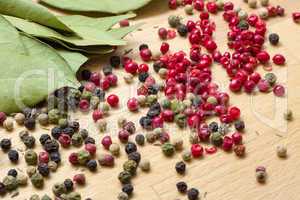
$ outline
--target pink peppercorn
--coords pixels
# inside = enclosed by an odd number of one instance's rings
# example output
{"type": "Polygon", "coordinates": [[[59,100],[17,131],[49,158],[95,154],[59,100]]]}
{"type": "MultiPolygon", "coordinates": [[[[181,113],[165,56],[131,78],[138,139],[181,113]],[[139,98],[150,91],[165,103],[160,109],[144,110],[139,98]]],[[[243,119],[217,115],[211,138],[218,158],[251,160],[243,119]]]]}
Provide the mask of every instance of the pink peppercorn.
{"type": "Polygon", "coordinates": [[[272,59],[274,63],[274,64],[279,65],[284,65],[285,63],[285,57],[284,56],[280,54],[275,54],[277,55],[274,55],[272,59]]]}
{"type": "Polygon", "coordinates": [[[118,136],[119,140],[123,143],[126,143],[128,141],[130,134],[128,131],[124,130],[120,130],[118,134],[118,136]]]}
{"type": "Polygon", "coordinates": [[[85,175],[83,174],[77,174],[73,177],[73,181],[79,185],[84,185],[86,182],[85,175]]]}
{"type": "Polygon", "coordinates": [[[199,144],[193,144],[191,147],[191,153],[194,158],[198,158],[202,156],[203,155],[203,151],[204,151],[202,146],[199,144]]]}
{"type": "Polygon", "coordinates": [[[282,7],[278,5],[276,8],[277,15],[280,16],[284,16],[285,13],[285,9],[282,7]]]}
{"type": "Polygon", "coordinates": [[[208,141],[210,137],[210,133],[211,134],[209,130],[207,129],[209,128],[201,128],[199,129],[198,130],[198,135],[201,141],[208,141]]]}
{"type": "Polygon", "coordinates": [[[162,117],[164,121],[169,122],[173,122],[174,118],[174,112],[172,110],[166,109],[167,110],[163,110],[162,113],[162,117]]]}
{"type": "Polygon", "coordinates": [[[154,117],[152,121],[152,127],[155,128],[162,128],[164,123],[163,119],[160,117],[154,117]]]}
{"type": "Polygon", "coordinates": [[[148,72],[149,70],[149,66],[146,64],[140,64],[138,67],[138,71],[137,69],[138,73],[148,72]]]}
{"type": "Polygon", "coordinates": [[[234,6],[235,5],[231,2],[225,2],[223,7],[224,9],[224,11],[233,10],[234,6]]]}
{"type": "Polygon", "coordinates": [[[112,107],[117,107],[119,103],[119,99],[117,95],[112,94],[108,96],[107,99],[107,103],[112,107]]]}
{"type": "Polygon", "coordinates": [[[129,22],[129,20],[127,19],[123,19],[125,20],[121,20],[119,23],[120,26],[122,27],[126,27],[130,25],[129,22]]]}
{"type": "Polygon", "coordinates": [[[255,25],[258,20],[259,19],[257,15],[251,14],[253,15],[250,15],[247,19],[247,23],[248,21],[249,25],[254,26],[255,26],[255,25]]]}
{"type": "Polygon", "coordinates": [[[160,137],[159,139],[162,144],[163,144],[169,141],[170,139],[170,137],[168,133],[164,132],[163,132],[160,137]]]}
{"type": "Polygon", "coordinates": [[[216,3],[214,2],[208,2],[206,5],[207,11],[214,14],[217,13],[218,9],[218,7],[216,3]]]}
{"type": "Polygon", "coordinates": [[[193,128],[197,128],[199,126],[200,122],[200,120],[201,120],[199,116],[195,114],[196,115],[193,115],[189,117],[188,116],[187,123],[189,126],[189,127],[193,128]]]}
{"type": "Polygon", "coordinates": [[[103,112],[101,110],[97,109],[98,110],[94,110],[92,115],[93,119],[95,122],[102,118],[103,118],[103,112]]]}
{"type": "Polygon", "coordinates": [[[262,63],[267,63],[269,61],[270,57],[270,56],[266,51],[263,51],[259,52],[256,56],[256,58],[262,63]]]}
{"type": "Polygon", "coordinates": [[[99,72],[92,72],[90,77],[90,81],[92,82],[97,86],[101,85],[100,84],[100,81],[101,77],[99,72]]]}
{"type": "Polygon", "coordinates": [[[177,7],[177,0],[169,0],[168,4],[170,9],[176,9],[177,7]]]}
{"type": "Polygon", "coordinates": [[[217,44],[212,40],[207,40],[209,41],[206,41],[204,45],[208,51],[213,51],[217,48],[217,44]]]}
{"type": "Polygon", "coordinates": [[[249,76],[249,79],[253,81],[254,83],[258,83],[261,79],[261,75],[259,73],[255,72],[253,73],[249,76]]]}
{"type": "Polygon", "coordinates": [[[112,144],[112,140],[110,136],[105,136],[103,137],[101,142],[104,148],[108,150],[111,144],[112,144]]]}
{"type": "Polygon", "coordinates": [[[76,153],[71,153],[68,158],[69,162],[73,165],[79,164],[78,163],[78,154],[76,153]]]}
{"type": "Polygon", "coordinates": [[[196,27],[196,25],[194,21],[190,20],[188,20],[186,24],[188,31],[189,32],[193,31],[196,27]]]}
{"type": "Polygon", "coordinates": [[[118,81],[118,77],[114,74],[110,74],[106,76],[106,77],[109,82],[110,86],[116,86],[118,81]]]}
{"type": "Polygon", "coordinates": [[[127,102],[127,104],[128,110],[129,110],[133,112],[133,111],[137,111],[139,107],[139,104],[137,99],[133,97],[134,98],[130,98],[127,102]]]}
{"type": "Polygon", "coordinates": [[[71,142],[71,137],[69,135],[65,134],[61,134],[58,139],[58,140],[60,143],[62,147],[66,148],[70,146],[71,142]]]}
{"type": "Polygon", "coordinates": [[[165,42],[163,42],[160,48],[160,50],[162,54],[166,54],[169,50],[169,44],[165,42]]]}
{"type": "Polygon", "coordinates": [[[211,147],[205,148],[205,152],[208,154],[213,154],[217,152],[217,148],[213,146],[211,147]]]}
{"type": "Polygon", "coordinates": [[[204,9],[204,7],[205,5],[203,0],[195,0],[193,4],[194,5],[194,9],[198,11],[203,11],[204,9]]]}
{"type": "Polygon", "coordinates": [[[228,113],[233,120],[235,120],[239,119],[240,115],[240,109],[236,107],[233,107],[229,108],[229,109],[228,113]]]}
{"type": "Polygon", "coordinates": [[[276,96],[281,97],[285,95],[285,90],[284,86],[277,84],[279,85],[275,85],[273,89],[273,92],[276,96]]]}
{"type": "Polygon", "coordinates": [[[247,80],[244,84],[244,91],[248,93],[251,93],[254,89],[256,85],[256,83],[255,82],[251,80],[247,80]]]}
{"type": "Polygon", "coordinates": [[[140,52],[140,56],[143,61],[147,62],[151,60],[152,54],[151,50],[147,48],[143,48],[140,52]]]}
{"type": "Polygon", "coordinates": [[[47,152],[43,151],[39,153],[38,159],[40,163],[48,163],[49,161],[49,154],[47,152]]]}
{"type": "Polygon", "coordinates": [[[5,121],[7,117],[5,113],[4,112],[0,112],[0,124],[2,125],[4,121],[5,121]]]}
{"type": "Polygon", "coordinates": [[[231,137],[227,136],[225,136],[223,140],[223,142],[222,146],[223,150],[228,151],[230,151],[232,149],[233,145],[233,139],[231,137]]]}
{"type": "Polygon", "coordinates": [[[241,143],[242,141],[242,137],[241,133],[237,132],[236,132],[232,134],[232,139],[234,143],[235,145],[236,143],[236,145],[241,143]]]}
{"type": "Polygon", "coordinates": [[[79,103],[79,108],[83,111],[87,111],[88,110],[90,105],[89,101],[85,99],[81,99],[79,103]]]}
{"type": "Polygon", "coordinates": [[[84,87],[85,87],[86,90],[92,92],[95,90],[96,86],[93,82],[87,82],[84,87]]]}
{"type": "Polygon", "coordinates": [[[268,81],[263,79],[259,81],[257,85],[257,86],[259,90],[259,91],[264,92],[268,92],[270,88],[270,85],[268,81]]]}
{"type": "Polygon", "coordinates": [[[159,37],[164,40],[167,39],[168,33],[167,29],[165,28],[159,28],[158,33],[159,37]]]}
{"type": "Polygon", "coordinates": [[[236,92],[240,91],[240,90],[242,86],[242,81],[241,83],[240,79],[235,79],[237,78],[233,79],[232,79],[230,83],[229,87],[231,91],[236,92]]]}
{"type": "Polygon", "coordinates": [[[95,154],[97,149],[95,144],[90,143],[86,143],[88,144],[85,144],[85,150],[89,152],[92,156],[93,155],[95,154]]]}
{"type": "Polygon", "coordinates": [[[176,31],[174,30],[168,30],[167,33],[167,37],[168,39],[172,39],[176,37],[176,31]]]}
{"type": "Polygon", "coordinates": [[[126,72],[133,74],[135,74],[136,73],[138,68],[138,64],[135,62],[130,62],[126,63],[124,68],[126,72]]]}
{"type": "Polygon", "coordinates": [[[108,79],[106,77],[105,79],[101,79],[100,81],[100,85],[101,89],[106,90],[108,90],[110,86],[110,83],[108,79]]]}

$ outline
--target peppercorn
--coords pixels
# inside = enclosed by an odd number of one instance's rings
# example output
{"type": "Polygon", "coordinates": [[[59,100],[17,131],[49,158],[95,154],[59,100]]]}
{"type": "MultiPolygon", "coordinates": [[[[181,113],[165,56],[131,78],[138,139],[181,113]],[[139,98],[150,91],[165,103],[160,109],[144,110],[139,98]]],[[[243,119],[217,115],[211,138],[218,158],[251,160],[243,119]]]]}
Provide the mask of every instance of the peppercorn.
{"type": "Polygon", "coordinates": [[[133,192],[134,188],[133,188],[132,184],[129,183],[124,185],[123,184],[122,191],[130,196],[133,192]]]}
{"type": "MultiPolygon", "coordinates": [[[[156,103],[158,98],[157,95],[151,94],[147,96],[146,99],[146,105],[149,106],[150,106],[156,103]]],[[[157,111],[157,109],[154,109],[154,111],[157,111]]]]}
{"type": "Polygon", "coordinates": [[[119,67],[121,63],[121,60],[119,56],[114,56],[110,57],[110,65],[115,68],[119,67]]]}
{"type": "Polygon", "coordinates": [[[176,28],[179,24],[180,26],[181,21],[181,17],[180,16],[170,15],[168,18],[168,22],[171,27],[176,28]]]}
{"type": "Polygon", "coordinates": [[[34,148],[35,144],[35,138],[33,136],[29,135],[29,136],[23,138],[23,140],[22,140],[26,147],[29,148],[34,148]]]}
{"type": "Polygon", "coordinates": [[[124,172],[125,171],[127,171],[133,175],[135,174],[137,168],[137,164],[136,162],[132,160],[130,160],[126,161],[123,165],[124,172]]]}
{"type": "Polygon", "coordinates": [[[52,152],[51,151],[50,156],[51,161],[53,161],[58,164],[61,162],[61,157],[59,152],[52,152]]]}
{"type": "Polygon", "coordinates": [[[282,145],[277,146],[277,150],[276,148],[277,152],[277,156],[281,158],[285,158],[287,155],[287,150],[286,146],[282,145]]]}
{"type": "Polygon", "coordinates": [[[65,179],[64,182],[65,187],[67,192],[69,192],[73,190],[73,185],[74,185],[72,180],[70,179],[65,179]]]}
{"type": "Polygon", "coordinates": [[[266,180],[267,175],[266,171],[257,171],[256,174],[256,180],[260,183],[264,183],[266,180]]]}
{"type": "Polygon", "coordinates": [[[38,157],[35,151],[29,149],[29,151],[28,149],[25,153],[25,160],[28,165],[36,165],[37,163],[38,157]]]}
{"type": "Polygon", "coordinates": [[[187,26],[183,24],[181,24],[177,26],[177,32],[178,32],[180,36],[185,37],[186,37],[186,36],[188,32],[187,26]]]}
{"type": "Polygon", "coordinates": [[[175,150],[174,146],[170,143],[168,142],[167,142],[163,144],[162,147],[162,152],[163,152],[165,156],[172,156],[174,154],[175,150]]]}
{"type": "Polygon", "coordinates": [[[73,181],[79,185],[84,185],[86,183],[86,179],[84,174],[77,174],[73,177],[73,181]]]}
{"type": "Polygon", "coordinates": [[[133,78],[134,78],[133,74],[128,73],[126,74],[125,74],[123,78],[124,78],[125,82],[128,83],[128,84],[133,82],[133,78]]]}
{"type": "Polygon", "coordinates": [[[85,144],[95,144],[95,139],[91,137],[87,137],[84,141],[85,144]]]}
{"type": "Polygon", "coordinates": [[[117,198],[119,199],[117,200],[128,200],[129,198],[128,194],[124,192],[120,192],[122,193],[119,193],[117,198]]]}
{"type": "Polygon", "coordinates": [[[237,11],[238,15],[238,16],[240,20],[244,20],[247,19],[248,15],[248,13],[246,11],[242,10],[241,9],[238,13],[237,11]]]}
{"type": "Polygon", "coordinates": [[[36,125],[35,119],[31,117],[32,118],[26,118],[24,122],[24,126],[29,130],[31,130],[35,129],[35,125],[36,125]]]}
{"type": "Polygon", "coordinates": [[[289,108],[284,114],[284,119],[288,121],[291,121],[293,118],[293,114],[291,110],[289,108]]]}
{"type": "Polygon", "coordinates": [[[245,125],[244,121],[238,120],[236,121],[235,121],[234,125],[236,130],[239,131],[243,131],[245,127],[245,125]]]}
{"type": "Polygon", "coordinates": [[[138,78],[140,82],[145,82],[148,77],[149,77],[149,73],[145,72],[141,72],[143,73],[139,73],[138,78]]]}
{"type": "MultiPolygon", "coordinates": [[[[92,96],[92,92],[88,91],[85,89],[84,90],[82,93],[81,98],[84,100],[88,100],[89,102],[92,96]]],[[[59,123],[59,118],[58,121],[59,123]]]]}
{"type": "Polygon", "coordinates": [[[35,194],[31,196],[29,200],[40,200],[40,197],[36,194],[35,194]]]}
{"type": "Polygon", "coordinates": [[[72,137],[71,141],[73,146],[78,147],[80,147],[81,146],[83,142],[83,138],[82,137],[79,133],[75,133],[72,137]]]}
{"type": "Polygon", "coordinates": [[[6,187],[5,186],[1,181],[0,184],[0,196],[4,196],[6,192],[6,187]]]}
{"type": "Polygon", "coordinates": [[[144,145],[145,140],[145,136],[141,134],[137,134],[135,138],[135,142],[139,145],[144,145]]]}
{"type": "Polygon", "coordinates": [[[242,144],[238,144],[240,145],[235,145],[234,147],[234,151],[237,156],[242,157],[245,155],[245,146],[242,144]]]}
{"type": "Polygon", "coordinates": [[[40,125],[44,126],[48,125],[49,121],[49,119],[48,114],[44,113],[42,113],[38,115],[37,120],[38,121],[40,125]]]}
{"type": "Polygon", "coordinates": [[[110,151],[112,155],[117,156],[119,155],[120,151],[120,146],[118,144],[114,143],[112,143],[109,147],[109,151],[110,151]]]}
{"type": "Polygon", "coordinates": [[[176,124],[179,128],[184,128],[186,125],[186,116],[185,115],[180,113],[181,114],[176,114],[174,120],[176,124]]]}
{"type": "Polygon", "coordinates": [[[248,0],[248,6],[251,8],[256,8],[257,6],[257,0],[248,0]]]}
{"type": "Polygon", "coordinates": [[[159,90],[158,86],[156,85],[158,84],[154,84],[148,87],[148,94],[150,95],[154,95],[158,94],[159,90]]]}
{"type": "Polygon", "coordinates": [[[133,122],[129,121],[130,122],[126,122],[123,127],[123,129],[127,131],[131,134],[134,134],[136,130],[135,124],[133,122]]]}
{"type": "Polygon", "coordinates": [[[26,172],[30,178],[33,174],[37,173],[36,172],[36,168],[32,166],[29,166],[26,170],[26,172]]]}
{"type": "Polygon", "coordinates": [[[131,173],[127,171],[122,171],[124,172],[119,173],[118,178],[121,183],[124,184],[130,183],[132,177],[131,173]]]}
{"type": "Polygon", "coordinates": [[[18,174],[16,178],[17,178],[18,185],[26,185],[28,181],[28,179],[26,175],[21,173],[22,174],[18,174]]]}
{"type": "Polygon", "coordinates": [[[51,134],[54,139],[58,139],[62,132],[62,129],[59,127],[55,127],[51,129],[51,134]]]}
{"type": "Polygon", "coordinates": [[[219,127],[217,122],[212,122],[208,125],[210,126],[208,127],[210,132],[217,132],[219,127]]]}
{"type": "Polygon", "coordinates": [[[81,195],[77,192],[72,192],[68,194],[67,195],[67,200],[81,200],[81,195]]]}
{"type": "Polygon", "coordinates": [[[52,193],[53,191],[54,195],[58,197],[65,193],[66,193],[67,190],[66,189],[65,185],[61,183],[55,183],[52,188],[52,193]]]}
{"type": "Polygon", "coordinates": [[[31,182],[34,187],[38,188],[42,188],[44,184],[44,180],[42,175],[38,173],[36,173],[32,175],[30,179],[31,179],[31,182]]]}
{"type": "Polygon", "coordinates": [[[269,4],[269,0],[260,0],[261,5],[264,6],[268,6],[269,4]]]}
{"type": "Polygon", "coordinates": [[[211,143],[216,146],[218,146],[222,145],[223,141],[222,133],[221,135],[219,132],[215,132],[211,134],[211,143]]]}
{"type": "Polygon", "coordinates": [[[221,124],[219,127],[218,131],[222,136],[226,135],[229,131],[229,125],[227,124],[221,124]]]}
{"type": "Polygon", "coordinates": [[[179,162],[177,162],[175,166],[175,168],[177,173],[182,175],[183,174],[185,173],[186,167],[185,163],[181,161],[179,162]]]}
{"type": "Polygon", "coordinates": [[[146,134],[146,138],[147,142],[151,143],[155,142],[157,138],[155,134],[156,133],[151,132],[147,132],[146,134]]]}
{"type": "Polygon", "coordinates": [[[149,46],[146,44],[141,44],[139,47],[139,51],[143,50],[144,49],[149,49],[149,46]]]}
{"type": "Polygon", "coordinates": [[[50,171],[48,165],[45,163],[39,163],[38,167],[37,168],[38,172],[43,176],[45,177],[49,175],[50,171]]]}
{"type": "MultiPolygon", "coordinates": [[[[96,98],[97,96],[100,102],[98,104],[99,107],[100,103],[101,102],[105,101],[105,95],[106,95],[105,91],[101,90],[100,88],[96,88],[94,92],[94,96],[95,94],[96,98]]],[[[92,102],[91,103],[92,105],[92,102]]]]}
{"type": "Polygon", "coordinates": [[[18,151],[14,150],[9,150],[8,155],[9,160],[14,163],[18,162],[19,158],[19,154],[18,151]]]}
{"type": "Polygon", "coordinates": [[[97,161],[95,160],[89,160],[86,164],[86,165],[90,171],[96,171],[97,169],[97,161]]]}
{"type": "Polygon", "coordinates": [[[182,159],[187,162],[191,160],[192,156],[191,151],[189,150],[185,150],[182,154],[182,159]]]}
{"type": "Polygon", "coordinates": [[[136,144],[132,142],[128,142],[125,147],[125,150],[127,154],[129,154],[133,152],[137,151],[137,149],[136,144]]]}
{"type": "Polygon", "coordinates": [[[45,194],[45,195],[42,196],[41,200],[51,200],[51,198],[49,196],[45,194]]]}
{"type": "Polygon", "coordinates": [[[104,119],[101,119],[97,120],[96,124],[98,129],[99,129],[100,132],[105,132],[107,128],[107,121],[104,119]]]}
{"type": "Polygon", "coordinates": [[[18,185],[17,180],[15,177],[9,175],[5,177],[4,176],[3,183],[5,186],[6,190],[11,191],[17,189],[18,185]]]}
{"type": "Polygon", "coordinates": [[[89,152],[85,150],[82,150],[78,152],[78,160],[79,164],[84,165],[90,160],[91,156],[89,152]]]}
{"type": "Polygon", "coordinates": [[[108,154],[100,154],[98,157],[98,161],[101,166],[106,166],[110,167],[114,165],[114,157],[108,154]]]}
{"type": "Polygon", "coordinates": [[[167,99],[163,99],[162,98],[161,103],[162,108],[167,109],[169,109],[171,106],[171,101],[167,99]]]}
{"type": "Polygon", "coordinates": [[[172,140],[172,143],[175,149],[175,150],[179,151],[182,150],[183,146],[183,140],[180,138],[176,138],[172,140]]]}
{"type": "Polygon", "coordinates": [[[42,134],[39,139],[39,140],[42,146],[43,145],[45,144],[47,140],[51,140],[51,139],[50,135],[46,134],[42,134]]]}
{"type": "Polygon", "coordinates": [[[258,10],[258,14],[261,19],[266,19],[270,16],[269,15],[268,9],[263,7],[264,8],[261,8],[258,10]]]}
{"type": "Polygon", "coordinates": [[[249,29],[249,25],[247,21],[246,20],[242,20],[238,23],[237,27],[242,30],[248,30],[249,29]]]}
{"type": "Polygon", "coordinates": [[[178,192],[182,193],[186,193],[188,187],[186,183],[182,181],[180,183],[179,181],[176,185],[178,192]]]}
{"type": "Polygon", "coordinates": [[[274,85],[276,83],[277,79],[276,75],[273,73],[269,73],[265,74],[264,78],[267,80],[270,85],[274,85]]]}
{"type": "Polygon", "coordinates": [[[198,134],[194,132],[191,132],[189,136],[189,141],[191,144],[195,144],[199,143],[200,140],[198,134]]]}
{"type": "Polygon", "coordinates": [[[84,140],[88,137],[89,134],[88,130],[84,129],[81,129],[79,132],[79,133],[84,140]]]}
{"type": "Polygon", "coordinates": [[[199,196],[199,191],[197,189],[193,188],[192,188],[187,191],[187,195],[189,200],[197,200],[199,196]]]}
{"type": "Polygon", "coordinates": [[[14,117],[14,118],[17,123],[17,124],[22,125],[24,124],[25,119],[25,115],[22,113],[17,113],[14,117]]]}
{"type": "Polygon", "coordinates": [[[193,15],[193,6],[188,4],[186,5],[185,5],[184,9],[185,13],[189,15],[193,15]]]}
{"type": "Polygon", "coordinates": [[[47,140],[43,146],[44,150],[48,152],[48,153],[53,152],[57,152],[59,149],[59,145],[56,140],[47,140]]]}
{"type": "Polygon", "coordinates": [[[84,80],[88,81],[90,79],[91,73],[89,70],[85,69],[83,70],[82,70],[80,74],[81,74],[81,78],[84,80]]]}
{"type": "Polygon", "coordinates": [[[8,151],[11,147],[11,140],[9,139],[2,139],[0,143],[1,149],[4,151],[8,151]]]}
{"type": "Polygon", "coordinates": [[[152,129],[152,120],[151,118],[147,116],[144,116],[140,118],[139,123],[144,129],[148,129],[148,130],[152,129]]]}
{"type": "Polygon", "coordinates": [[[14,169],[10,169],[7,174],[8,176],[12,176],[16,178],[18,174],[18,172],[14,169]]]}
{"type": "Polygon", "coordinates": [[[136,162],[137,163],[139,163],[141,158],[141,157],[140,153],[136,151],[137,152],[133,152],[129,154],[128,155],[128,160],[132,160],[136,162]]]}
{"type": "Polygon", "coordinates": [[[55,172],[57,170],[58,164],[57,163],[53,161],[49,161],[48,164],[49,169],[53,172],[55,172]]]}
{"type": "Polygon", "coordinates": [[[3,122],[3,127],[8,131],[12,131],[14,127],[14,123],[13,120],[14,119],[8,118],[3,122]]]}
{"type": "Polygon", "coordinates": [[[279,42],[279,35],[275,33],[271,33],[269,36],[269,42],[273,45],[277,45],[279,42]]]}

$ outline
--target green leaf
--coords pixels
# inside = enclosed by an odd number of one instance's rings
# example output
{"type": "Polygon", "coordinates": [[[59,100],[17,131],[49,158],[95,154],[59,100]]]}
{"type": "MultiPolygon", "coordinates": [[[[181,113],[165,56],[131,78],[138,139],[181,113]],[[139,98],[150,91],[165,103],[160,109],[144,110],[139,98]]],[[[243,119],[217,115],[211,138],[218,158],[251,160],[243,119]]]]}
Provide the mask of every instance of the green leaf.
{"type": "Polygon", "coordinates": [[[81,54],[76,52],[72,52],[60,49],[56,49],[56,50],[60,56],[64,58],[64,60],[68,63],[72,70],[75,75],[76,73],[79,69],[88,59],[87,57],[81,54]]]}
{"type": "Polygon", "coordinates": [[[48,9],[38,4],[33,2],[30,0],[0,0],[0,13],[6,15],[14,16],[17,17],[31,21],[56,29],[69,32],[71,31],[68,27],[59,20],[55,15],[48,11],[48,9]]]}
{"type": "Polygon", "coordinates": [[[74,73],[66,61],[51,47],[22,33],[20,35],[18,32],[12,25],[1,16],[0,17],[0,25],[1,29],[0,34],[0,63],[2,67],[0,69],[0,110],[7,113],[18,112],[25,106],[33,106],[46,98],[48,94],[56,89],[66,86],[71,87],[78,87],[79,84],[74,75],[74,73]]]}
{"type": "Polygon", "coordinates": [[[87,11],[100,12],[117,14],[126,12],[138,9],[144,6],[150,2],[152,0],[42,0],[42,2],[53,7],[54,7],[65,10],[76,11],[87,11]]]}
{"type": "Polygon", "coordinates": [[[140,23],[132,26],[119,28],[117,28],[109,30],[110,35],[111,35],[115,38],[120,39],[126,36],[126,35],[139,28],[143,23],[140,23]]]}

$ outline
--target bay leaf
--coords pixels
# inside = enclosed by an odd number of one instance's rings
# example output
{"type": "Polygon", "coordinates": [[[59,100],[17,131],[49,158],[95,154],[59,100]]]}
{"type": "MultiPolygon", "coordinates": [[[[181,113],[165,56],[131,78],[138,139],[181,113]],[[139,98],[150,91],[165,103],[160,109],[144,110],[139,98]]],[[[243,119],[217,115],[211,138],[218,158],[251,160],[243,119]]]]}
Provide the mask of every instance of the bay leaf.
{"type": "Polygon", "coordinates": [[[76,75],[76,73],[79,69],[88,59],[88,58],[80,53],[74,52],[69,51],[61,49],[56,49],[56,50],[60,56],[64,58],[64,59],[68,64],[72,70],[75,75],[76,75]]]}
{"type": "Polygon", "coordinates": [[[35,39],[17,31],[7,20],[0,15],[0,25],[1,29],[0,34],[0,63],[2,67],[0,69],[0,110],[7,113],[17,112],[26,106],[33,106],[46,98],[48,94],[61,87],[78,87],[79,83],[76,79],[71,68],[65,60],[51,47],[35,39]]]}
{"type": "Polygon", "coordinates": [[[41,3],[42,2],[53,7],[65,10],[74,11],[82,11],[86,12],[88,11],[97,12],[110,13],[117,14],[126,12],[138,9],[144,6],[150,2],[152,0],[41,0],[41,3]]]}

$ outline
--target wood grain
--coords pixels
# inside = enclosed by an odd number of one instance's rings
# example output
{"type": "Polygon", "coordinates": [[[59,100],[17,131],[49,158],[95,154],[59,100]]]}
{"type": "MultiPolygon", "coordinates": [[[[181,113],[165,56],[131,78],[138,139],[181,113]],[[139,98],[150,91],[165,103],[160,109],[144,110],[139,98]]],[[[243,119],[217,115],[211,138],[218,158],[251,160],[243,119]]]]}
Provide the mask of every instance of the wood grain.
{"type": "MultiPolygon", "coordinates": [[[[148,145],[139,149],[143,157],[151,160],[152,168],[150,174],[139,171],[133,181],[135,189],[133,200],[164,200],[187,199],[176,191],[175,182],[182,180],[186,181],[190,187],[194,187],[200,190],[202,199],[209,200],[299,200],[300,182],[299,170],[300,166],[300,138],[299,134],[300,112],[299,108],[300,102],[300,55],[300,27],[291,20],[291,12],[300,7],[300,1],[286,1],[274,0],[270,2],[275,5],[280,4],[286,9],[286,17],[272,19],[268,20],[269,33],[275,32],[280,35],[280,46],[272,47],[266,42],[266,47],[271,54],[282,53],[287,57],[287,63],[285,67],[273,66],[275,72],[279,78],[279,82],[284,83],[288,88],[288,93],[285,98],[276,98],[271,94],[258,93],[253,95],[239,94],[231,94],[231,103],[238,106],[242,109],[242,118],[246,121],[247,130],[244,137],[248,155],[243,159],[239,159],[232,153],[225,153],[221,151],[214,155],[208,156],[198,160],[194,160],[188,164],[186,176],[178,176],[173,168],[176,162],[180,160],[180,152],[170,159],[165,158],[161,153],[160,147],[148,145]],[[254,168],[259,165],[267,166],[268,176],[266,184],[258,184],[255,179],[254,168]],[[276,147],[280,144],[286,144],[288,148],[288,159],[279,159],[276,155],[276,147]],[[294,111],[294,120],[287,124],[283,117],[283,113],[288,107],[294,111]]],[[[13,199],[28,199],[33,194],[47,194],[52,195],[51,186],[57,182],[61,182],[66,178],[71,178],[74,174],[84,171],[87,176],[87,186],[76,188],[82,194],[83,199],[89,197],[95,200],[105,199],[110,200],[116,199],[117,195],[121,189],[117,176],[121,169],[126,156],[124,152],[116,161],[116,168],[100,168],[96,173],[92,173],[82,167],[74,168],[66,161],[69,153],[78,149],[71,148],[62,152],[63,162],[56,173],[52,173],[50,178],[46,180],[44,190],[36,190],[30,184],[26,187],[19,189],[20,195],[13,199]]],[[[134,48],[130,56],[140,61],[138,55],[138,46],[142,43],[147,43],[154,50],[158,50],[161,43],[157,36],[157,27],[167,26],[167,17],[171,14],[180,14],[184,16],[185,20],[189,18],[184,14],[183,10],[169,11],[164,2],[160,1],[155,1],[138,12],[139,16],[135,21],[140,22],[146,22],[141,31],[130,34],[127,38],[129,42],[128,46],[119,49],[118,53],[121,54],[126,50],[134,48]]],[[[119,86],[109,91],[109,93],[117,93],[121,98],[121,104],[120,109],[112,110],[108,118],[109,126],[107,133],[113,135],[115,142],[118,130],[116,120],[121,115],[137,123],[139,118],[147,110],[142,110],[137,114],[128,113],[126,109],[126,102],[129,96],[135,96],[135,89],[138,84],[137,78],[132,85],[125,84],[122,77],[125,73],[118,69],[119,86]]],[[[91,114],[74,113],[74,118],[79,119],[81,126],[88,129],[93,137],[97,139],[98,152],[105,152],[99,142],[104,134],[99,133],[91,119],[91,114]]],[[[221,50],[227,50],[226,41],[227,26],[222,19],[221,13],[213,17],[217,25],[215,37],[221,50]]],[[[0,174],[2,179],[10,168],[16,168],[22,171],[26,170],[23,154],[20,158],[21,162],[17,165],[12,165],[9,161],[6,154],[0,151],[0,174]]],[[[225,71],[217,64],[212,67],[214,81],[218,82],[223,90],[228,91],[228,78],[225,71]]],[[[18,137],[18,132],[25,128],[18,127],[12,132],[7,132],[0,128],[0,138],[12,138],[14,149],[25,149],[18,137]]],[[[188,137],[188,130],[180,130],[170,123],[167,128],[172,137],[183,137],[185,141],[185,148],[189,148],[188,137]]],[[[93,59],[85,66],[93,70],[100,70],[102,66],[107,64],[108,56],[100,56],[93,59]]],[[[177,38],[169,42],[173,51],[189,48],[187,41],[183,39],[177,38]]],[[[38,139],[40,135],[49,131],[41,128],[31,133],[38,139]]],[[[243,1],[233,0],[236,4],[247,10],[252,12],[243,1]]],[[[137,132],[143,133],[146,132],[138,126],[137,132]]],[[[258,72],[266,73],[260,66],[258,72]]],[[[37,144],[36,151],[40,151],[41,147],[37,144]]],[[[11,199],[9,194],[2,199],[11,199]]]]}

